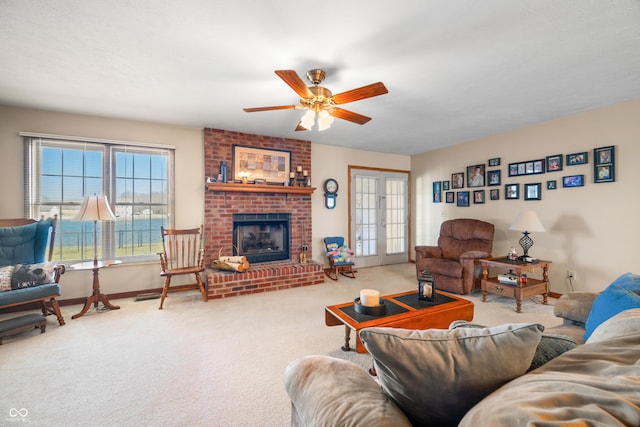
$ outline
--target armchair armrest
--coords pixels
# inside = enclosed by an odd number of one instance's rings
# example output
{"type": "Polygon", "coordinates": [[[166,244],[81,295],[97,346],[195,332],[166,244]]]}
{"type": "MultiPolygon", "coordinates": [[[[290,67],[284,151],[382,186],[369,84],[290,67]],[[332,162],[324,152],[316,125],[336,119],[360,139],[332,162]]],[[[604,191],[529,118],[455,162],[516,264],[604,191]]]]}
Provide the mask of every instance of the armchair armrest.
{"type": "Polygon", "coordinates": [[[285,388],[291,400],[292,408],[291,425],[320,426],[336,425],[411,426],[405,415],[383,392],[378,384],[359,366],[351,362],[326,356],[307,356],[290,363],[285,371],[284,378],[285,388]]]}
{"type": "Polygon", "coordinates": [[[66,269],[65,265],[63,264],[58,264],[54,269],[54,274],[53,278],[55,283],[59,283],[60,277],[61,275],[65,273],[66,269]]]}
{"type": "Polygon", "coordinates": [[[416,259],[421,258],[442,258],[442,251],[440,247],[434,246],[416,246],[415,249],[416,255],[416,259]]]}
{"type": "Polygon", "coordinates": [[[491,253],[490,252],[482,251],[469,251],[462,253],[460,256],[460,260],[467,259],[473,259],[486,258],[491,257],[491,253]]]}
{"type": "Polygon", "coordinates": [[[563,318],[565,323],[572,324],[584,327],[585,324],[590,312],[594,300],[598,293],[592,292],[571,292],[561,296],[556,303],[554,310],[555,316],[563,318]]]}

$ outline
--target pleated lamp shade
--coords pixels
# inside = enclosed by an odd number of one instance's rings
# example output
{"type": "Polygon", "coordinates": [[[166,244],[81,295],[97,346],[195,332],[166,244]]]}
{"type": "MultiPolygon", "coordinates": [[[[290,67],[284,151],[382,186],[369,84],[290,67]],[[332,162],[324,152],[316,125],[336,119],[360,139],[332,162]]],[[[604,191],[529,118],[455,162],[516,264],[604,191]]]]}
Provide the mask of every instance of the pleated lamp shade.
{"type": "Polygon", "coordinates": [[[85,197],[78,213],[74,219],[82,221],[116,221],[116,218],[110,207],[106,196],[100,196],[94,195],[92,196],[85,196],[85,197]]]}

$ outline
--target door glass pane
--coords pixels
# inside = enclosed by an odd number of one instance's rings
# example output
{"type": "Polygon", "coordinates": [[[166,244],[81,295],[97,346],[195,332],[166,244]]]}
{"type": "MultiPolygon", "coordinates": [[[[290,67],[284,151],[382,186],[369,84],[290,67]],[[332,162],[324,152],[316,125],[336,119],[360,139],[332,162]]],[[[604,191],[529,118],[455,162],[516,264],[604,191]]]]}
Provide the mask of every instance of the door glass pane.
{"type": "Polygon", "coordinates": [[[386,216],[387,220],[386,229],[386,250],[387,254],[393,254],[406,252],[406,236],[404,235],[406,214],[405,209],[405,201],[407,196],[406,192],[407,184],[406,180],[400,179],[387,178],[386,183],[386,216]]]}
{"type": "Polygon", "coordinates": [[[376,222],[376,198],[377,178],[361,176],[355,176],[355,183],[356,192],[355,199],[356,237],[355,253],[356,257],[377,255],[376,222]]]}

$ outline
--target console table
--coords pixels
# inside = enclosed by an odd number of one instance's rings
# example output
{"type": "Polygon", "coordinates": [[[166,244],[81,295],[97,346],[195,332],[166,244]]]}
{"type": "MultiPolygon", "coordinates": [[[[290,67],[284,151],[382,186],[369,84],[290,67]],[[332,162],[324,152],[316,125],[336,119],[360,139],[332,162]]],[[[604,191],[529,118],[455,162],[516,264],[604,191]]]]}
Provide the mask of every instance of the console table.
{"type": "Polygon", "coordinates": [[[522,299],[532,296],[539,295],[543,295],[543,304],[547,304],[548,300],[549,288],[548,269],[551,261],[537,260],[532,262],[528,262],[519,260],[512,261],[505,257],[498,258],[487,258],[479,260],[483,269],[481,282],[482,296],[482,301],[486,303],[486,297],[488,293],[496,294],[509,297],[516,299],[516,312],[521,313],[522,299]],[[505,272],[512,272],[516,277],[516,284],[510,284],[500,283],[497,277],[488,277],[489,273],[489,267],[497,267],[505,272]],[[527,271],[531,271],[541,267],[543,276],[542,280],[531,278],[526,275],[527,271]]]}
{"type": "Polygon", "coordinates": [[[97,308],[98,306],[98,302],[102,302],[105,307],[112,310],[118,309],[121,307],[113,305],[109,302],[108,297],[100,292],[99,275],[99,270],[102,268],[122,263],[120,260],[105,260],[96,262],[92,261],[74,264],[70,268],[77,270],[93,270],[93,291],[92,295],[88,297],[82,310],[78,313],[72,316],[72,319],[77,319],[86,313],[90,308],[92,304],[97,308]]]}

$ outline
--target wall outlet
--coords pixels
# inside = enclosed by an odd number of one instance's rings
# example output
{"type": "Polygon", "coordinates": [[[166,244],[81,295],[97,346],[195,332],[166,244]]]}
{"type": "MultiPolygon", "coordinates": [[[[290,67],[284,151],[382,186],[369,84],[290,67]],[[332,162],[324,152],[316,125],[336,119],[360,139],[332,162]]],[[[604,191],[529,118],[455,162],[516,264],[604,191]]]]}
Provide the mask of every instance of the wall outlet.
{"type": "Polygon", "coordinates": [[[569,279],[576,280],[576,271],[574,270],[567,270],[567,278],[569,279]]]}

